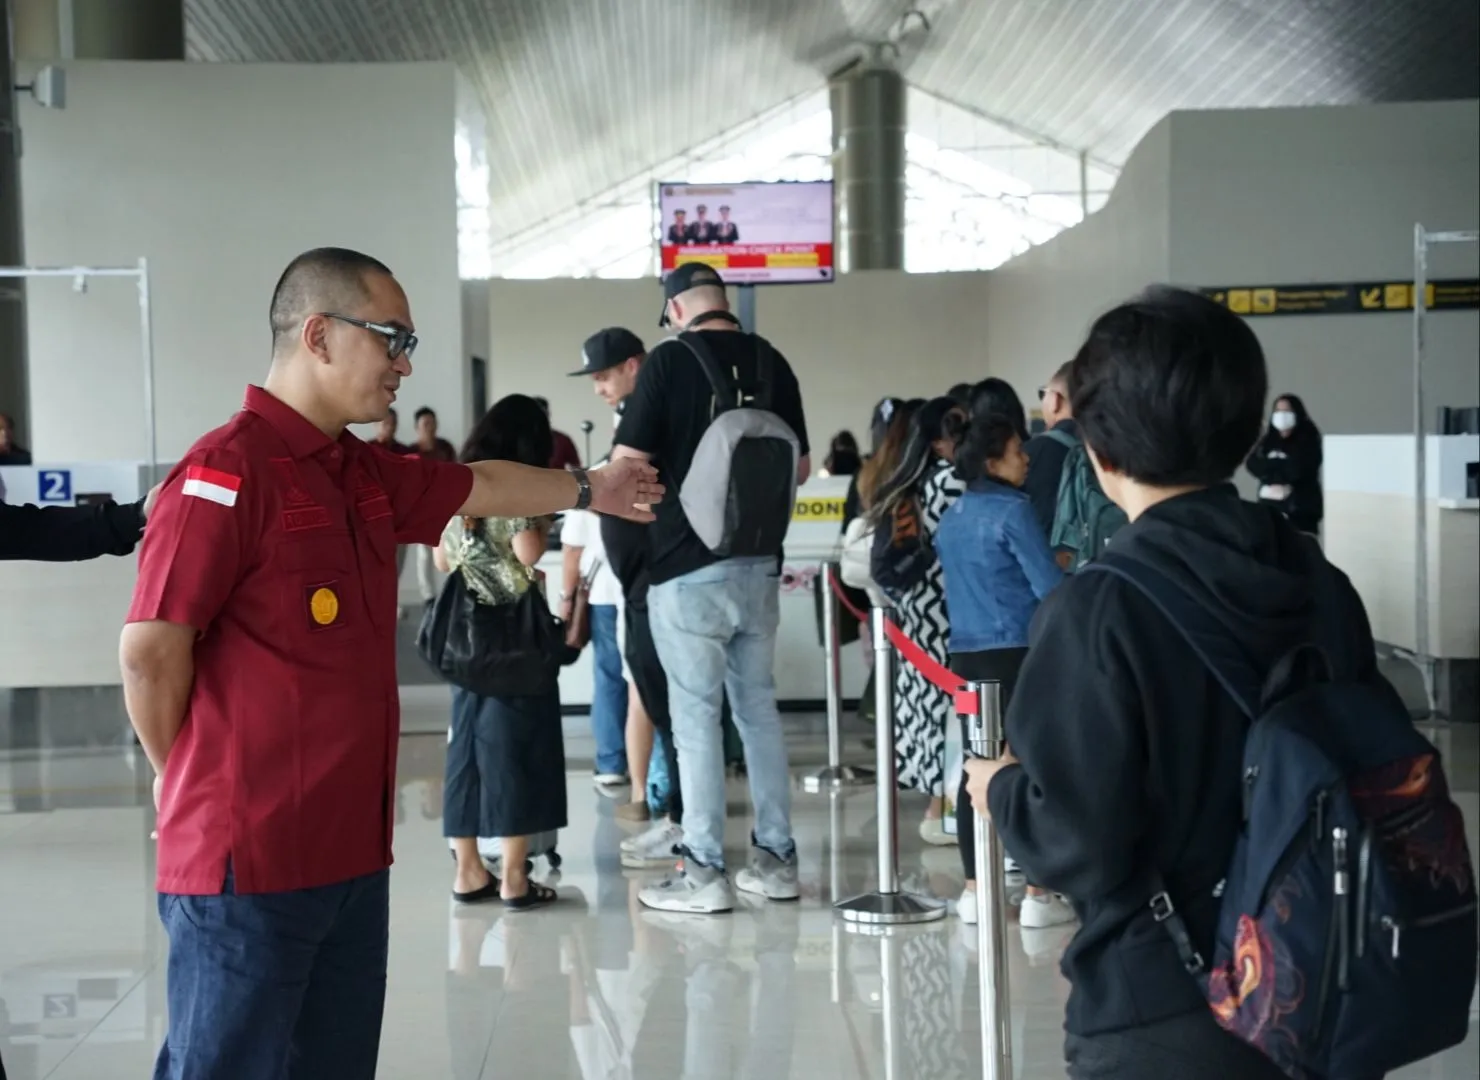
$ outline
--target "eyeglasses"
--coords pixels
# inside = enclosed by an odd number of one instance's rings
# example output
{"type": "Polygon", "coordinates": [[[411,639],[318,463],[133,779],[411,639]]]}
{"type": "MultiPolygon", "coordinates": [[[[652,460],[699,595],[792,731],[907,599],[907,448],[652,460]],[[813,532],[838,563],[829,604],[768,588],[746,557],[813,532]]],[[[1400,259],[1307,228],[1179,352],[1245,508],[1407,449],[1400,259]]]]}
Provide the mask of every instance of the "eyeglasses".
{"type": "Polygon", "coordinates": [[[414,353],[418,344],[418,338],[412,331],[400,325],[371,322],[331,312],[320,312],[322,316],[367,330],[383,337],[387,340],[387,357],[393,361],[404,355],[409,361],[414,353]]]}

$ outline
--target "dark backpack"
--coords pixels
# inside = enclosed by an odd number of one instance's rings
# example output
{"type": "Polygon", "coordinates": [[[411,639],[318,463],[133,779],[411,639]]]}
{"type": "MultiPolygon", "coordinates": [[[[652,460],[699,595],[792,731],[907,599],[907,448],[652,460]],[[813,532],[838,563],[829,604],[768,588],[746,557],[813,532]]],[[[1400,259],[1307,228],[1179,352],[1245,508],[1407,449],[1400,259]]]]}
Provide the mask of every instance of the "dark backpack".
{"type": "Polygon", "coordinates": [[[1089,456],[1082,443],[1076,441],[1066,457],[1060,483],[1050,544],[1055,549],[1068,549],[1075,553],[1073,569],[1077,570],[1103,553],[1115,533],[1129,522],[1126,514],[1105,495],[1094,472],[1089,456]]]}
{"type": "Polygon", "coordinates": [[[766,340],[749,334],[756,346],[757,380],[749,392],[740,386],[736,372],[724,369],[699,333],[683,332],[676,338],[695,354],[714,392],[712,420],[701,437],[678,498],[691,528],[711,552],[720,558],[779,555],[795,501],[800,443],[790,426],[772,411],[776,355],[766,340]]]}
{"type": "Polygon", "coordinates": [[[925,529],[918,495],[912,492],[897,503],[887,518],[879,522],[873,531],[870,558],[870,575],[874,583],[887,597],[897,602],[924,580],[936,560],[935,551],[925,529]]]}
{"type": "Polygon", "coordinates": [[[1312,644],[1298,647],[1262,679],[1234,639],[1180,587],[1147,565],[1111,552],[1089,567],[1129,581],[1155,604],[1251,721],[1243,759],[1243,823],[1226,877],[1214,891],[1221,904],[1214,954],[1200,956],[1159,872],[1151,880],[1153,916],[1170,932],[1184,965],[1200,982],[1217,1022],[1298,1079],[1376,1076],[1457,1045],[1466,1038],[1476,975],[1477,929],[1475,880],[1461,812],[1451,799],[1439,753],[1417,730],[1391,688],[1331,681],[1326,657],[1312,644]]]}

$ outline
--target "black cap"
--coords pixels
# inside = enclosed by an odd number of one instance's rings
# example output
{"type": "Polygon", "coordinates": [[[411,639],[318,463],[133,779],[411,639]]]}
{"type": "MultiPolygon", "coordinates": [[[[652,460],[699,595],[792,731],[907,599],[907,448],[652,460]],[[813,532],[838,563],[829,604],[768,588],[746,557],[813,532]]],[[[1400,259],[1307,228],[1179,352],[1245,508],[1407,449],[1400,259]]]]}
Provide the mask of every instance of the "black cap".
{"type": "Polygon", "coordinates": [[[610,327],[599,331],[584,342],[582,348],[583,367],[579,370],[567,373],[572,376],[587,376],[619,365],[633,357],[643,355],[646,351],[643,342],[632,332],[622,327],[610,327]]]}
{"type": "Polygon", "coordinates": [[[667,312],[668,301],[692,289],[707,286],[725,287],[723,279],[717,270],[705,263],[696,261],[683,263],[675,268],[664,281],[664,298],[663,307],[660,312],[659,327],[666,327],[669,323],[667,312]]]}

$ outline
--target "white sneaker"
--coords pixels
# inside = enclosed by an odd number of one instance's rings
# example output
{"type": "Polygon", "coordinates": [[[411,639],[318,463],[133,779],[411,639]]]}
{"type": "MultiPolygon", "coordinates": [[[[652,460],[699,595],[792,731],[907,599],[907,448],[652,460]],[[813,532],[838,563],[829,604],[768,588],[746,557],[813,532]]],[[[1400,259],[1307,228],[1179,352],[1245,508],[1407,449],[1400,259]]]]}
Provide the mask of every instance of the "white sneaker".
{"type": "Polygon", "coordinates": [[[639,869],[674,865],[679,857],[679,847],[683,841],[683,831],[681,827],[665,819],[656,823],[641,834],[621,840],[621,864],[626,867],[639,869]]]}
{"type": "Polygon", "coordinates": [[[733,911],[735,899],[733,889],[724,871],[704,866],[688,858],[683,869],[660,882],[639,890],[639,901],[648,908],[684,914],[716,914],[733,911]]]}
{"type": "Polygon", "coordinates": [[[1054,893],[1041,895],[1028,895],[1023,902],[1020,914],[1020,924],[1025,929],[1046,929],[1052,927],[1066,925],[1075,921],[1077,917],[1071,905],[1063,898],[1054,893]]]}
{"type": "Polygon", "coordinates": [[[764,848],[756,846],[752,848],[750,865],[738,873],[735,884],[742,892],[760,896],[773,901],[794,901],[800,897],[797,856],[794,852],[789,860],[783,860],[764,848]]]}
{"type": "Polygon", "coordinates": [[[625,773],[598,773],[590,779],[599,789],[632,787],[632,778],[625,773]]]}
{"type": "Polygon", "coordinates": [[[946,833],[942,818],[924,818],[919,827],[920,836],[925,843],[935,846],[953,846],[957,844],[957,838],[946,833]]]}
{"type": "Polygon", "coordinates": [[[973,926],[978,924],[978,908],[977,891],[973,889],[965,889],[957,903],[957,915],[965,925],[973,926]]]}

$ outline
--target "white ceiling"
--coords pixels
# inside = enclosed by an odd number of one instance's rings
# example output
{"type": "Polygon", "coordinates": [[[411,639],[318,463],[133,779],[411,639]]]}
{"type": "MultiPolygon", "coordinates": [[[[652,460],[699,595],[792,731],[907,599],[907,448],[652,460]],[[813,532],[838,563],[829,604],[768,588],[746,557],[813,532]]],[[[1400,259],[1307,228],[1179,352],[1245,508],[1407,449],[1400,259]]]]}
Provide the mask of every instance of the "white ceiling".
{"type": "Polygon", "coordinates": [[[912,83],[939,98],[1111,165],[1119,165],[1148,128],[1173,109],[1328,104],[1480,96],[1480,4],[1473,0],[936,0],[914,4],[880,0],[186,0],[188,55],[202,60],[330,62],[451,59],[481,94],[488,117],[493,240],[520,232],[819,86],[865,42],[895,41],[900,66],[912,83]],[[904,17],[913,6],[929,18],[904,17]]]}

